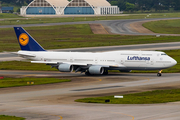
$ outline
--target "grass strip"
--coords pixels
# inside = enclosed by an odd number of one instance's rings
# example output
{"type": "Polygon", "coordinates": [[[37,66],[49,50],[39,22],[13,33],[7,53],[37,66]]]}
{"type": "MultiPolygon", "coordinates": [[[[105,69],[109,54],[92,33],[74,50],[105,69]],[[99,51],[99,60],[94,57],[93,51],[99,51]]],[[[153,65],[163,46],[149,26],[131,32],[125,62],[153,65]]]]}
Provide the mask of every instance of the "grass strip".
{"type": "Polygon", "coordinates": [[[5,62],[0,62],[0,70],[25,70],[40,71],[57,71],[57,69],[55,68],[50,68],[52,67],[45,64],[39,64],[31,63],[30,61],[26,62],[22,61],[3,61],[5,62]]]}
{"type": "MultiPolygon", "coordinates": [[[[23,18],[19,16],[14,14],[8,13],[1,13],[0,15],[0,19],[2,19],[6,18],[4,19],[9,18],[14,18],[12,19],[17,18],[23,18]]],[[[2,22],[2,21],[1,20],[1,22],[2,22]]]]}
{"type": "Polygon", "coordinates": [[[50,78],[3,78],[5,79],[1,79],[0,82],[0,88],[12,87],[23,86],[39,85],[44,84],[60,83],[63,82],[69,82],[72,80],[66,79],[50,78]]]}
{"type": "MultiPolygon", "coordinates": [[[[100,16],[92,16],[76,17],[40,17],[36,18],[32,17],[27,19],[22,20],[18,19],[11,19],[3,21],[0,21],[0,25],[12,25],[29,24],[34,24],[49,23],[53,23],[66,22],[70,22],[87,21],[104,20],[112,20],[129,19],[138,19],[155,18],[165,18],[180,17],[180,12],[175,12],[177,13],[161,13],[143,14],[128,14],[122,15],[124,14],[116,15],[100,16]]],[[[10,18],[10,16],[4,15],[2,13],[2,18],[6,18],[4,17],[10,18]]],[[[15,18],[19,16],[16,16],[12,15],[12,17],[14,16],[15,18]]],[[[9,15],[11,15],[10,13],[9,15]]]]}
{"type": "Polygon", "coordinates": [[[25,118],[12,116],[2,115],[0,115],[0,120],[25,120],[25,118]]]}
{"type": "MultiPolygon", "coordinates": [[[[138,36],[118,35],[103,35],[93,34],[88,24],[84,24],[80,25],[70,25],[54,26],[34,27],[30,27],[24,28],[46,49],[53,49],[74,48],[91,47],[108,46],[121,45],[142,44],[154,43],[173,42],[179,42],[180,38],[179,36],[163,36],[159,37],[153,36],[138,36]]],[[[20,48],[14,31],[13,28],[0,29],[1,36],[0,39],[0,51],[18,51],[20,48]]]]}
{"type": "Polygon", "coordinates": [[[167,20],[155,21],[144,23],[143,26],[152,31],[156,33],[172,34],[180,34],[180,21],[179,19],[177,20],[167,20]]]}
{"type": "Polygon", "coordinates": [[[180,89],[173,89],[169,90],[157,90],[145,92],[132,94],[127,94],[123,96],[125,98],[119,99],[114,98],[114,96],[101,97],[91,98],[87,98],[75,100],[77,102],[94,103],[99,103],[114,104],[149,104],[162,103],[173,102],[180,101],[180,89]],[[109,100],[111,101],[106,103],[105,100],[109,100]]]}

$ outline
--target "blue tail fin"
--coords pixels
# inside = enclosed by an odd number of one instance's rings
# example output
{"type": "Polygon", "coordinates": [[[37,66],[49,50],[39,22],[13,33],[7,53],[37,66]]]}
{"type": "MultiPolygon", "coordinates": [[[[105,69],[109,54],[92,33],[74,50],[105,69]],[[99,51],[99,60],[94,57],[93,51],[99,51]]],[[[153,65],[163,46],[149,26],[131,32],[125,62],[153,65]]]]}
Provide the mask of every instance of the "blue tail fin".
{"type": "Polygon", "coordinates": [[[14,27],[15,32],[20,46],[21,48],[21,50],[30,51],[45,51],[41,45],[40,45],[35,41],[37,40],[35,40],[21,27],[14,27]]]}

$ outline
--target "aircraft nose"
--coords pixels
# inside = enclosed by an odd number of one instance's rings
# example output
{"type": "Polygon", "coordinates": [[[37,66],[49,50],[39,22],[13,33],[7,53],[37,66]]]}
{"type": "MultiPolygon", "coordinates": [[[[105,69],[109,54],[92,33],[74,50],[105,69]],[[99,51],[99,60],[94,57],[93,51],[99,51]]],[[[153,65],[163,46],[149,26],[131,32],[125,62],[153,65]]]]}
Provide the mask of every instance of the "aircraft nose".
{"type": "Polygon", "coordinates": [[[173,59],[172,60],[172,64],[173,66],[177,64],[177,61],[173,59]]]}

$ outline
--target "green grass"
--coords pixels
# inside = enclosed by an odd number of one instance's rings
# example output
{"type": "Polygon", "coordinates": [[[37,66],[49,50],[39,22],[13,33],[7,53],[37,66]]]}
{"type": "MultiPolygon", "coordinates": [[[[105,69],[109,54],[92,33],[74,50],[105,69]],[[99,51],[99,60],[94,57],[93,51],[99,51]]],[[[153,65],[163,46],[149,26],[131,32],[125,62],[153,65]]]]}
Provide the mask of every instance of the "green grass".
{"type": "Polygon", "coordinates": [[[176,10],[170,10],[172,11],[168,10],[160,10],[156,11],[155,9],[150,9],[152,10],[146,10],[144,11],[140,10],[131,12],[127,11],[123,11],[123,14],[141,14],[145,13],[147,14],[150,13],[148,14],[157,13],[177,13],[180,11],[176,10]]]}
{"type": "Polygon", "coordinates": [[[45,64],[40,64],[32,63],[29,61],[30,62],[16,61],[6,61],[4,62],[0,62],[0,70],[30,70],[35,71],[33,70],[40,71],[58,71],[58,70],[54,68],[50,68],[52,67],[45,64]]]}
{"type": "Polygon", "coordinates": [[[2,115],[0,115],[0,120],[25,120],[25,118],[12,116],[2,115]]]}
{"type": "Polygon", "coordinates": [[[180,20],[163,20],[159,21],[155,21],[144,23],[143,26],[156,33],[172,34],[180,34],[180,20]]]}
{"type": "Polygon", "coordinates": [[[5,79],[1,79],[0,82],[0,88],[12,87],[23,86],[38,85],[45,84],[58,83],[65,82],[69,82],[72,80],[66,79],[50,78],[3,78],[5,79]]]}
{"type": "Polygon", "coordinates": [[[96,16],[80,17],[57,17],[59,18],[55,17],[46,17],[38,18],[40,17],[36,18],[32,17],[29,19],[19,20],[21,21],[17,22],[18,19],[8,20],[4,21],[0,21],[0,25],[13,25],[26,24],[30,24],[47,23],[51,23],[68,22],[72,22],[83,21],[87,21],[104,20],[112,20],[129,19],[138,19],[155,18],[165,18],[180,17],[180,12],[176,12],[178,13],[153,13],[148,17],[146,16],[150,14],[129,14],[125,16],[119,15],[100,16],[96,16]]]}
{"type": "Polygon", "coordinates": [[[180,101],[180,89],[173,89],[171,90],[158,90],[146,92],[131,94],[127,94],[122,96],[125,98],[119,99],[115,99],[114,96],[101,97],[91,98],[87,98],[75,100],[77,102],[94,103],[105,103],[105,100],[110,100],[110,102],[106,104],[147,104],[162,103],[173,102],[180,101]]]}
{"type": "MultiPolygon", "coordinates": [[[[83,24],[81,25],[70,25],[54,26],[34,27],[29,27],[25,28],[45,49],[54,49],[71,48],[92,47],[104,46],[125,45],[136,44],[153,43],[172,42],[176,42],[180,41],[180,37],[176,36],[163,36],[159,37],[153,36],[136,36],[116,35],[103,35],[93,34],[88,24],[83,24]]],[[[0,29],[0,51],[18,51],[20,48],[14,31],[13,28],[7,28],[5,29],[0,29]]]]}
{"type": "MultiPolygon", "coordinates": [[[[9,18],[22,18],[19,16],[14,14],[8,13],[4,13],[0,14],[0,19],[9,18]]],[[[0,22],[4,22],[2,21],[0,21],[0,22]]],[[[6,20],[5,19],[5,21],[6,21],[6,20]]]]}

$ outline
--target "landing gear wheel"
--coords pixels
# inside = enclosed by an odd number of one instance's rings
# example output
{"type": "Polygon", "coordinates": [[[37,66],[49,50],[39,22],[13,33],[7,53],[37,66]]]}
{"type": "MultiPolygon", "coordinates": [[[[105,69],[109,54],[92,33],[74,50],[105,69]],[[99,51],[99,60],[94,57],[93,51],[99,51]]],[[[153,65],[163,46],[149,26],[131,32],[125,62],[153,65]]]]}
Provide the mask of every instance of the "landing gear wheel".
{"type": "Polygon", "coordinates": [[[161,73],[157,73],[158,78],[159,77],[163,75],[161,73]]]}
{"type": "Polygon", "coordinates": [[[103,75],[108,75],[108,70],[105,70],[103,73],[103,75]]]}
{"type": "Polygon", "coordinates": [[[90,76],[91,75],[88,70],[86,73],[85,71],[85,75],[90,76]]]}
{"type": "Polygon", "coordinates": [[[162,74],[162,70],[159,70],[159,72],[157,74],[158,77],[162,76],[161,72],[162,74]]]}

